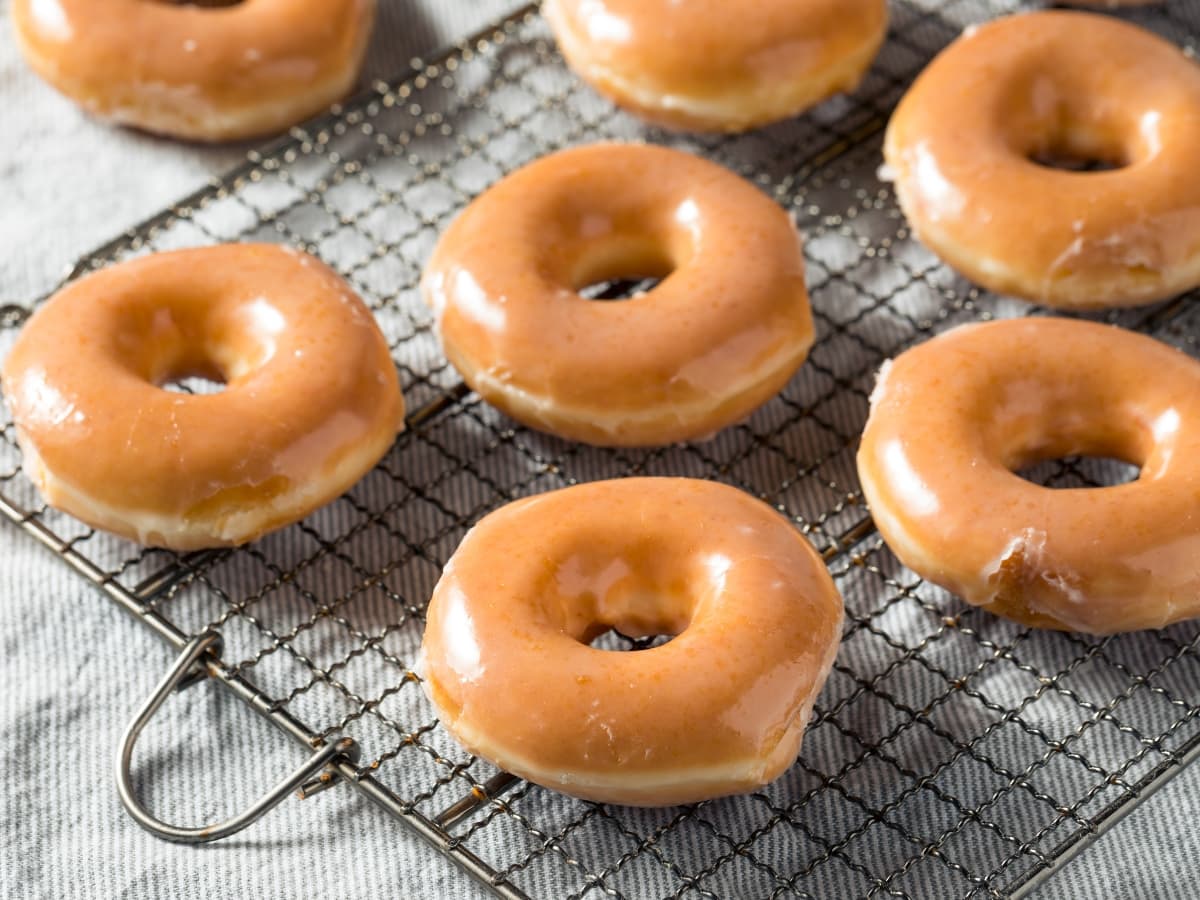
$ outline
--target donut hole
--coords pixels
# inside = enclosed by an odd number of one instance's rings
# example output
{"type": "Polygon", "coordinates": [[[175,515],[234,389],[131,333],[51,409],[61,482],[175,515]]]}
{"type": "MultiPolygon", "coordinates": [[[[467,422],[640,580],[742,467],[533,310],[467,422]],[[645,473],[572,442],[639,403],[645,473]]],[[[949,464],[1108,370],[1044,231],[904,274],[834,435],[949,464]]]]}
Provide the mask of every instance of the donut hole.
{"type": "Polygon", "coordinates": [[[218,362],[209,358],[203,353],[181,351],[174,354],[164,354],[164,358],[151,361],[150,381],[162,390],[173,393],[196,395],[209,395],[222,392],[230,382],[224,367],[218,362]]]}
{"type": "Polygon", "coordinates": [[[650,292],[676,269],[676,262],[662,245],[650,239],[636,237],[611,240],[591,248],[575,268],[572,281],[574,290],[585,299],[597,301],[613,301],[634,299],[650,292]]]}
{"type": "Polygon", "coordinates": [[[1026,378],[1010,380],[1006,402],[993,407],[987,439],[998,452],[997,462],[1023,480],[1049,488],[1098,488],[1122,485],[1145,477],[1155,479],[1172,452],[1173,437],[1181,419],[1174,407],[1144,411],[1132,416],[1122,398],[1129,389],[1123,378],[1101,365],[1078,373],[1076,378],[1065,379],[1042,367],[1049,357],[1040,353],[1026,364],[1026,378]]]}
{"type": "Polygon", "coordinates": [[[1027,159],[1038,166],[1067,172],[1086,173],[1113,171],[1130,166],[1139,154],[1139,148],[1127,145],[1118,137],[1124,132],[1113,123],[1088,122],[1067,117],[1051,126],[1038,129],[1040,140],[1036,136],[1034,145],[1027,150],[1027,159]]]}
{"type": "Polygon", "coordinates": [[[578,289],[578,293],[585,299],[599,301],[609,301],[633,299],[645,295],[661,282],[661,277],[649,276],[645,277],[619,278],[594,282],[578,289]]]}
{"type": "Polygon", "coordinates": [[[719,569],[713,570],[713,553],[701,559],[680,552],[667,536],[631,534],[620,528],[588,531],[587,540],[573,541],[570,548],[563,547],[545,598],[547,616],[574,640],[596,649],[610,651],[644,650],[663,645],[689,628],[697,609],[718,590],[729,563],[722,558],[719,569]]]}
{"type": "Polygon", "coordinates": [[[1056,489],[1109,487],[1134,482],[1141,476],[1141,465],[1115,456],[1093,455],[1074,455],[1043,459],[1018,469],[1015,473],[1025,480],[1041,486],[1056,489]]]}
{"type": "Polygon", "coordinates": [[[131,307],[116,324],[112,338],[130,371],[138,377],[167,392],[203,395],[218,393],[263,367],[276,355],[278,337],[288,325],[282,313],[262,298],[238,305],[215,303],[201,292],[192,295],[170,296],[158,303],[131,307]]]}
{"type": "Polygon", "coordinates": [[[589,592],[567,601],[567,605],[577,607],[583,616],[576,620],[579,627],[567,629],[578,641],[595,649],[607,651],[633,651],[650,649],[664,645],[683,632],[689,625],[693,609],[684,592],[661,584],[655,585],[635,575],[598,592],[589,592]]]}
{"type": "Polygon", "coordinates": [[[671,634],[658,634],[639,637],[631,637],[622,633],[615,628],[608,628],[589,640],[588,645],[594,649],[613,652],[625,652],[645,650],[661,646],[673,639],[677,635],[671,634]]]}
{"type": "Polygon", "coordinates": [[[212,377],[202,374],[184,375],[173,377],[158,385],[162,389],[169,392],[196,395],[209,395],[222,392],[226,386],[225,380],[219,376],[212,377]]]}
{"type": "Polygon", "coordinates": [[[1064,171],[1081,173],[1113,171],[1126,167],[1130,163],[1123,155],[1077,152],[1065,147],[1049,147],[1033,152],[1029,157],[1030,161],[1041,167],[1064,171]]]}

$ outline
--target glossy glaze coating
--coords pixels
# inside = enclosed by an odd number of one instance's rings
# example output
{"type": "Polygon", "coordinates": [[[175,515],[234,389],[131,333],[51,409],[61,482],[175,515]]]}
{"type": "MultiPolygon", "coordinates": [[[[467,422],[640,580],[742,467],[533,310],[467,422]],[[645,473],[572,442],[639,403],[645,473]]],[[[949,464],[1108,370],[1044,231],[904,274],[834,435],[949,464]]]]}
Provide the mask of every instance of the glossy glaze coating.
{"type": "Polygon", "coordinates": [[[448,730],[472,752],[536,783],[585,799],[637,805],[668,805],[750,790],[772,781],[794,761],[815,699],[833,663],[841,633],[842,602],[820,558],[794,527],[766,505],[731,487],[688,478],[636,478],[586,484],[514,502],[484,518],[466,537],[445,568],[428,610],[421,665],[425,687],[448,730]],[[668,643],[636,653],[592,649],[588,641],[612,628],[628,636],[676,634],[668,643]]]}
{"type": "Polygon", "coordinates": [[[1010,16],[969,31],[933,61],[902,100],[887,129],[885,154],[901,205],[921,240],[964,275],[989,289],[1060,307],[1088,308],[1140,304],[1173,295],[1200,283],[1200,179],[1194,177],[1196,149],[1200,144],[1200,67],[1173,45],[1143,29],[1106,16],[1081,12],[1047,11],[1010,16]],[[1031,158],[1042,155],[1095,158],[1125,165],[1112,171],[1074,172],[1038,165],[1031,158]]]}
{"type": "Polygon", "coordinates": [[[229,245],[157,254],[108,268],[68,285],[41,307],[24,328],[3,366],[3,386],[23,453],[25,470],[49,503],[90,524],[147,544],[185,549],[242,543],[297,519],[347,490],[387,451],[403,424],[403,399],[385,341],[366,306],[333,271],[313,257],[277,245],[229,245]],[[203,396],[171,392],[158,386],[194,374],[226,382],[224,391],[203,396]]]}
{"type": "Polygon", "coordinates": [[[886,0],[759,0],[752,8],[720,0],[547,0],[543,8],[566,60],[581,77],[617,103],[657,123],[676,128],[738,132],[793,115],[841,91],[853,90],[870,64],[887,32],[886,0]]]}
{"type": "Polygon", "coordinates": [[[157,0],[13,0],[12,11],[18,43],[31,66],[42,78],[94,115],[174,137],[208,141],[239,139],[275,133],[327,107],[350,91],[362,63],[375,13],[375,0],[244,0],[236,5],[210,7],[157,0]]]}
{"type": "Polygon", "coordinates": [[[641,145],[601,144],[559,152],[517,170],[476,199],[443,234],[422,279],[423,296],[435,311],[445,353],[470,386],[490,402],[531,427],[599,445],[652,445],[704,437],[742,418],[779,391],[802,363],[814,339],[800,240],[786,213],[756,188],[717,165],[678,151],[641,145]],[[604,303],[583,298],[578,289],[613,277],[664,276],[664,280],[643,296],[604,303]]]}
{"type": "Polygon", "coordinates": [[[1200,363],[1146,336],[1084,321],[1033,318],[959,327],[900,355],[881,371],[858,457],[859,476],[877,526],[897,556],[915,571],[977,605],[1030,625],[1102,634],[1158,627],[1200,615],[1200,363]],[[1012,473],[1033,462],[1072,455],[1115,457],[1142,467],[1137,481],[1105,488],[1052,489],[1029,482],[1012,473]]]}

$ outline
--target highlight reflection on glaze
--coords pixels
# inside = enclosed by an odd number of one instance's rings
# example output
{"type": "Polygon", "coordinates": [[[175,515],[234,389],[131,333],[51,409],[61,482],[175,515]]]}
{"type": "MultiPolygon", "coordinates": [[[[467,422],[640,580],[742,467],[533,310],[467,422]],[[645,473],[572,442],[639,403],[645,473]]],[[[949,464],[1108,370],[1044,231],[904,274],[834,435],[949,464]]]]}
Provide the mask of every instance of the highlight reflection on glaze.
{"type": "Polygon", "coordinates": [[[493,331],[503,331],[506,325],[506,316],[504,306],[506,298],[502,296],[492,297],[485,292],[467,269],[457,269],[452,278],[452,293],[458,310],[486,329],[493,331]]]}
{"type": "Polygon", "coordinates": [[[578,13],[590,40],[597,42],[609,42],[619,44],[629,43],[634,32],[629,21],[608,11],[604,0],[579,0],[578,13]]]}
{"type": "Polygon", "coordinates": [[[44,34],[47,38],[58,41],[68,41],[74,36],[74,29],[61,0],[29,0],[29,14],[31,22],[36,30],[44,34]]]}
{"type": "Polygon", "coordinates": [[[32,427],[60,428],[69,422],[82,423],[87,417],[48,379],[44,368],[36,366],[29,369],[25,377],[16,382],[16,386],[5,388],[11,397],[10,403],[13,409],[21,409],[25,414],[25,420],[32,427]]]}
{"type": "Polygon", "coordinates": [[[476,681],[485,673],[481,660],[481,652],[465,597],[457,587],[452,584],[445,594],[442,624],[441,644],[445,649],[445,660],[458,677],[467,681],[476,681]]]}
{"type": "Polygon", "coordinates": [[[931,151],[926,142],[921,142],[911,151],[913,183],[929,218],[935,222],[947,217],[953,218],[964,211],[967,202],[963,193],[944,176],[939,167],[937,158],[931,151]]]}
{"type": "Polygon", "coordinates": [[[881,460],[886,479],[902,501],[906,514],[917,516],[929,516],[937,514],[942,506],[938,497],[921,478],[907,458],[903,441],[897,438],[889,441],[882,447],[881,460]]]}

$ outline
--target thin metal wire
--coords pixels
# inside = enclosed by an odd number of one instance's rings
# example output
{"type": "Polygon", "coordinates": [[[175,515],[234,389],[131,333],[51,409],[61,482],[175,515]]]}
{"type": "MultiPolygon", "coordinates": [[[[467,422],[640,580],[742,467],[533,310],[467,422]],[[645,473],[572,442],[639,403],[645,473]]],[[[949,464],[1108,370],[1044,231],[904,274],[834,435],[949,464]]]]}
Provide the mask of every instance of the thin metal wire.
{"type": "MultiPolygon", "coordinates": [[[[249,156],[244,165],[79,261],[72,276],[151,250],[225,240],[282,240],[322,255],[368,299],[389,339],[413,414],[395,449],[348,495],[297,525],[240,550],[185,555],[136,548],[45,508],[22,473],[11,422],[0,418],[0,511],[177,649],[211,627],[227,645],[212,678],[309,750],[337,734],[352,737],[365,753],[360,765],[339,761],[335,771],[501,897],[831,897],[1023,896],[1200,753],[1200,626],[1100,639],[1028,630],[968,607],[902,568],[876,535],[858,489],[853,458],[876,368],[885,359],[958,322],[1047,312],[986,294],[954,276],[912,239],[887,184],[876,179],[881,133],[894,103],[923,64],[966,25],[1022,4],[921,0],[893,3],[890,40],[860,90],[797,120],[744,136],[677,136],[646,128],[602,101],[567,73],[534,6],[249,156]],[[681,474],[724,480],[764,499],[795,521],[821,551],[847,600],[848,619],[839,658],[810,725],[798,764],[774,785],[748,796],[664,811],[583,804],[530,785],[468,756],[440,729],[411,669],[430,587],[464,531],[487,512],[515,497],[587,480],[636,474],[681,474]],[[443,358],[414,285],[437,233],[472,196],[520,164],[559,147],[603,138],[646,139],[703,153],[754,180],[791,211],[805,233],[810,287],[820,338],[799,376],[763,410],[710,442],[644,451],[601,451],[518,428],[470,394],[443,358]]],[[[1107,320],[1159,336],[1195,354],[1200,325],[1185,302],[1104,316],[1107,320]]],[[[1180,5],[1126,15],[1192,48],[1200,32],[1200,12],[1180,5]]],[[[1114,474],[1087,459],[1043,466],[1031,476],[1061,486],[1098,484],[1114,474]]],[[[0,353],[29,309],[0,306],[0,353]]]]}

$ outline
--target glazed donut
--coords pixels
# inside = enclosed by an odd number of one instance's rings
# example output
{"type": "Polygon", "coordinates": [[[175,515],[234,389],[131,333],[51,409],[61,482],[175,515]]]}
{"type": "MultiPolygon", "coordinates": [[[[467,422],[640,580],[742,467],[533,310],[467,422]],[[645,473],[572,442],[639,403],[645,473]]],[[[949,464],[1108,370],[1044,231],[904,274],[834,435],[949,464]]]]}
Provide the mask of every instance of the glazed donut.
{"type": "Polygon", "coordinates": [[[881,371],[858,456],[859,477],[877,527],[899,559],[919,574],[974,604],[1028,625],[1101,634],[1160,627],[1200,614],[1200,363],[1149,337],[1090,322],[1039,318],[961,326],[900,355],[881,371]],[[1142,467],[1137,481],[1103,488],[1052,489],[1029,482],[1012,473],[1033,462],[1071,455],[1114,457],[1142,467]]]}
{"type": "Polygon", "coordinates": [[[435,312],[445,353],[473,390],[511,416],[532,427],[588,443],[615,446],[662,444],[707,436],[744,417],[780,390],[803,362],[814,338],[800,240],[786,213],[753,186],[715,164],[678,151],[642,145],[603,144],[563,151],[532,163],[493,186],[469,206],[441,237],[421,282],[423,295],[435,312]],[[645,294],[620,302],[595,302],[579,295],[585,286],[623,276],[663,276],[662,282],[645,294]]]}
{"type": "Polygon", "coordinates": [[[530,781],[585,799],[643,806],[671,805],[756,789],[777,777],[795,760],[814,702],[836,657],[843,615],[842,600],[818,555],[791,524],[766,505],[727,485],[682,478],[631,478],[576,486],[515,502],[485,517],[465,538],[445,568],[429,606],[419,671],[442,723],[467,749],[530,781]],[[675,639],[651,649],[622,653],[593,648],[588,643],[611,628],[631,638],[670,633],[675,639]]]}
{"type": "Polygon", "coordinates": [[[874,58],[887,30],[886,0],[820,0],[757,2],[750,13],[743,5],[715,0],[681,3],[676,0],[547,0],[543,7],[565,59],[582,78],[610,99],[651,121],[671,128],[734,132],[790,117],[837,93],[854,89],[874,58]]]}
{"type": "Polygon", "coordinates": [[[298,519],[344,492],[381,458],[403,426],[403,402],[386,343],[366,306],[333,271],[311,256],[273,245],[229,245],[156,254],[99,271],[63,288],[34,314],[19,336],[3,367],[3,390],[15,423],[26,472],[48,503],[94,526],[143,543],[182,550],[239,544],[298,519]],[[220,393],[191,395],[164,390],[161,385],[196,374],[226,384],[220,393]]]}
{"type": "Polygon", "coordinates": [[[1200,179],[1194,178],[1195,152],[1200,143],[1200,67],[1171,44],[1145,30],[1106,16],[1081,12],[1049,11],[1013,15],[969,31],[930,64],[900,103],[887,128],[884,151],[899,203],[920,239],[955,269],[988,289],[1057,307],[1086,308],[1142,304],[1177,294],[1200,283],[1200,179]],[[1052,156],[1103,160],[1123,166],[1110,172],[1057,171],[1033,160],[1052,156]]]}
{"type": "Polygon", "coordinates": [[[12,0],[16,39],[27,61],[41,77],[92,114],[149,131],[191,140],[220,141],[270,135],[318,112],[350,92],[365,54],[375,13],[375,0],[245,0],[241,3],[197,5],[141,0],[12,0]]]}

